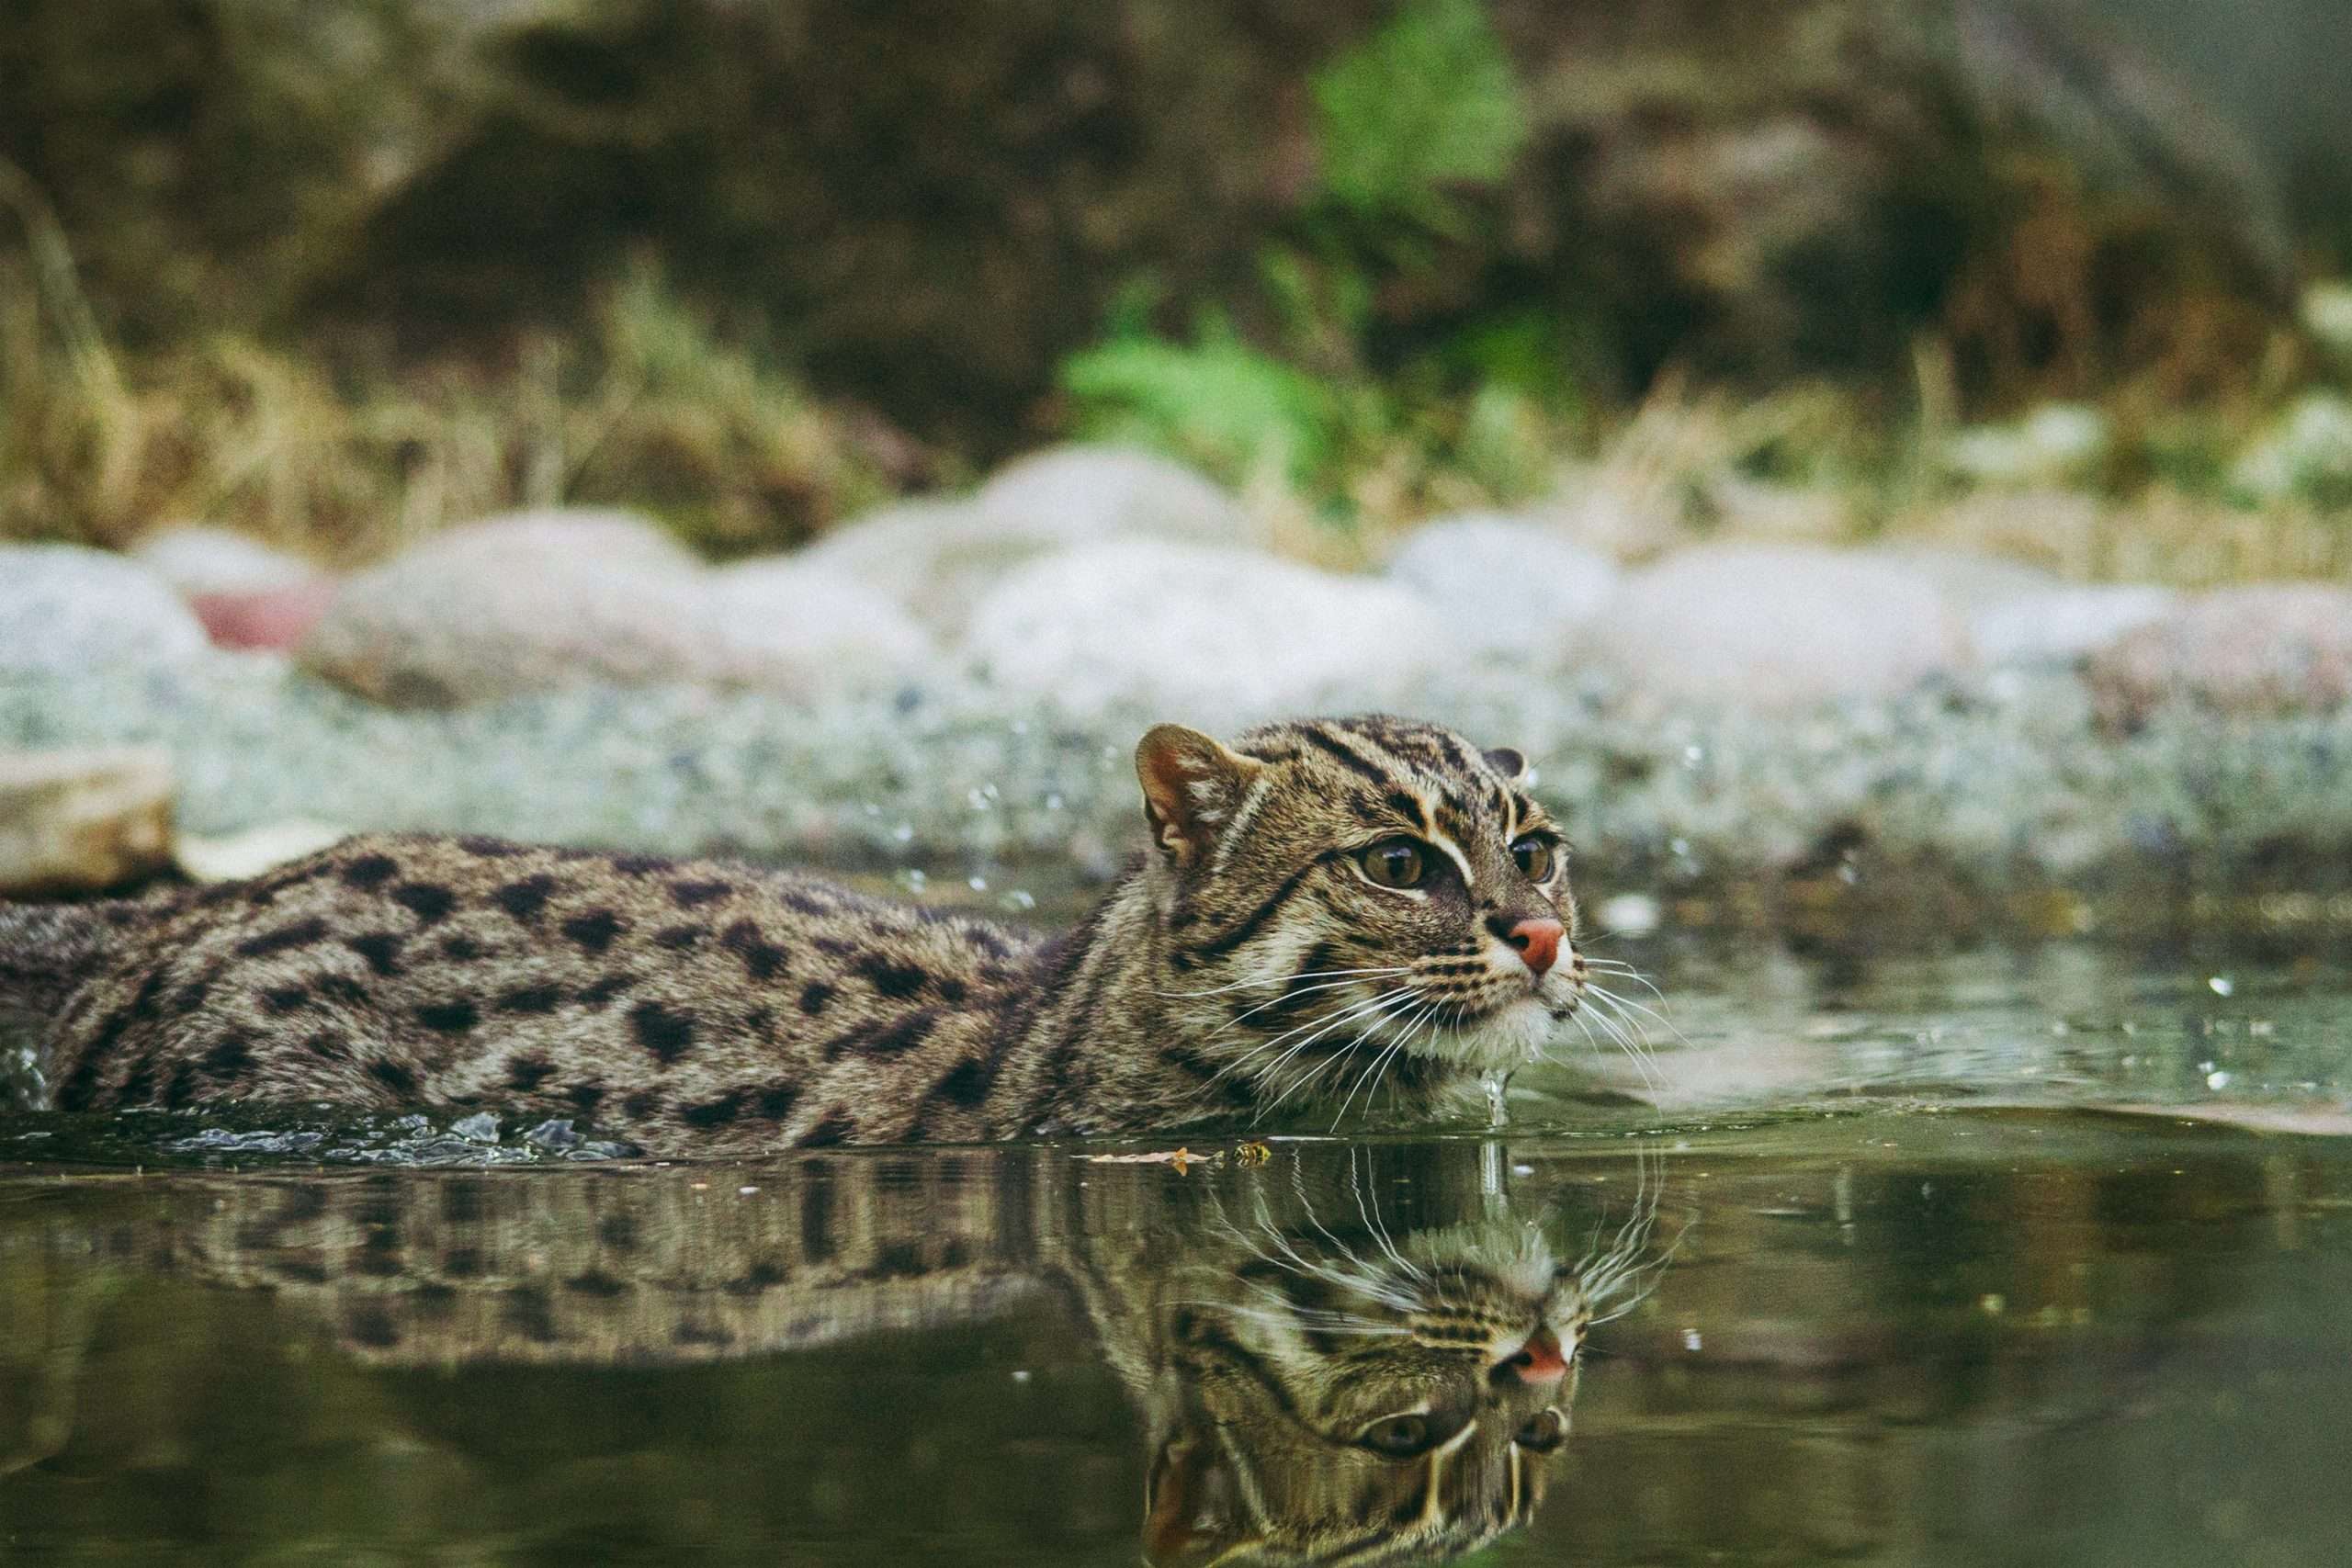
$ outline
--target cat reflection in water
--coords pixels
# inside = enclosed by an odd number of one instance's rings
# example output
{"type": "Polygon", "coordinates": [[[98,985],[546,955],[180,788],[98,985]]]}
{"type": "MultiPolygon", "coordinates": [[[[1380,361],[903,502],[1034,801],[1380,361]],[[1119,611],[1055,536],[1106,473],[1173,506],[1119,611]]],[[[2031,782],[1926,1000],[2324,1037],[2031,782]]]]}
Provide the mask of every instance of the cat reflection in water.
{"type": "MultiPolygon", "coordinates": [[[[816,1156],[747,1177],[756,1199],[728,1202],[710,1193],[727,1179],[684,1170],[180,1179],[142,1196],[138,1211],[48,1209],[42,1247],[10,1248],[12,1221],[0,1214],[0,1287],[13,1256],[89,1257],[95,1237],[131,1272],[178,1275],[232,1317],[255,1292],[326,1325],[342,1355],[375,1366],[673,1366],[801,1352],[1074,1301],[1136,1412],[1145,1441],[1141,1536],[1150,1564],[1363,1564],[1445,1561],[1528,1523],[1544,1498],[1548,1458],[1565,1443],[1586,1335],[1638,1302],[1662,1265],[1653,1172],[1566,1179],[1544,1203],[1491,1190],[1475,1145],[1287,1150],[1259,1169],[1090,1165],[1060,1150],[913,1160],[816,1156]]],[[[72,1443],[72,1391],[17,1429],[0,1414],[0,1478],[72,1443]]],[[[105,1303],[50,1301],[39,1322],[82,1324],[74,1356],[105,1303]]],[[[115,1288],[96,1270],[45,1276],[54,1293],[115,1288]]],[[[189,1314],[190,1354],[209,1359],[226,1337],[189,1314]]]]}

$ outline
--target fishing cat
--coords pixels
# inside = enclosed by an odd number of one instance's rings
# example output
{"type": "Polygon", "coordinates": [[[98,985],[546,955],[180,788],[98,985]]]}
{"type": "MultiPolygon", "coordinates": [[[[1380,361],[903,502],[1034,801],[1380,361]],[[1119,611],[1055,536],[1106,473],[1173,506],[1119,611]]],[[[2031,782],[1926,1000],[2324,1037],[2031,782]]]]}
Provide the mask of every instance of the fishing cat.
{"type": "MultiPolygon", "coordinates": [[[[1650,1241],[1658,1190],[1646,1179],[1616,1225],[1571,1222],[1622,1185],[1597,1172],[1558,1183],[1540,1203],[1482,1181],[1483,1147],[1458,1143],[1408,1148],[1287,1147],[1272,1165],[1178,1175],[1164,1167],[1089,1163],[1035,1147],[989,1157],[803,1156],[706,1190],[698,1170],[194,1174],[0,1206],[0,1295],[18,1303],[23,1335],[0,1349],[0,1389],[18,1361],[33,1373],[0,1410],[0,1508],[19,1529],[38,1524],[40,1493],[11,1480],[64,1453],[62,1484],[85,1487],[109,1471],[109,1436],[240,1466],[194,1439],[215,1403],[355,1410],[337,1451],[474,1454],[472,1412],[488,1402],[560,1410],[585,1366],[641,1381],[628,1400],[659,1403],[664,1370],[828,1353],[899,1334],[888,1359],[922,1364],[952,1325],[1014,1314],[1046,1343],[1090,1339],[1136,1416],[1146,1554],[1151,1563],[1366,1563],[1445,1559],[1527,1524],[1544,1497],[1548,1457],[1565,1442],[1588,1329],[1630,1308],[1664,1263],[1650,1241]],[[429,1398],[425,1429],[387,1378],[342,1393],[349,1368],[469,1370],[459,1383],[501,1391],[488,1400],[429,1398]],[[226,1384],[215,1369],[226,1354],[244,1370],[226,1384]],[[161,1298],[161,1327],[138,1327],[161,1298]]],[[[724,1446],[763,1445],[739,1479],[775,1530],[806,1524],[805,1463],[846,1462],[791,1446],[837,1438],[821,1406],[737,1429],[724,1446]]],[[[464,1483],[489,1495],[471,1517],[512,1555],[570,1512],[550,1487],[571,1449],[560,1436],[544,1443],[519,1485],[488,1463],[464,1483]]],[[[908,1411],[974,1479],[1019,1473],[991,1440],[1001,1416],[908,1411]]],[[[1078,1428],[1103,1432],[1080,1365],[1049,1368],[1078,1428]]],[[[852,1398],[926,1401],[920,1383],[886,1392],[858,1377],[852,1398]]],[[[658,1536],[661,1499],[646,1497],[630,1528],[658,1536]]],[[[286,1437],[271,1429],[252,1441],[275,1457],[286,1437]]],[[[876,1504],[899,1514],[926,1506],[887,1495],[876,1504]]],[[[366,1472],[328,1491],[367,1493],[366,1472]]]]}
{"type": "Polygon", "coordinates": [[[0,912],[0,1008],[35,1020],[38,1061],[62,1110],[257,1100],[492,1108],[526,1117],[577,1118],[655,1153],[734,1155],[782,1147],[1168,1130],[1208,1120],[1250,1120],[1314,1098],[1345,1110],[1382,1090],[1410,1109],[1522,1065],[1574,1014],[1588,989],[1560,831],[1522,785],[1523,759],[1421,722],[1369,716],[1266,725],[1227,744],[1175,725],[1152,728],[1136,753],[1150,845],[1077,929],[1054,940],[742,865],[516,845],[481,838],[360,837],[254,880],[152,901],[0,912]]]}

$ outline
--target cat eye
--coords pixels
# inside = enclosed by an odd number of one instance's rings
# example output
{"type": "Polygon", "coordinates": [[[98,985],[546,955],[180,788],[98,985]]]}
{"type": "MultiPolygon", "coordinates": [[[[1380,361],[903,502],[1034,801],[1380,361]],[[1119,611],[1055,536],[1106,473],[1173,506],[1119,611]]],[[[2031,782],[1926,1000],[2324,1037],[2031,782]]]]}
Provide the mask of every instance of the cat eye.
{"type": "Polygon", "coordinates": [[[1408,1459],[1426,1451],[1438,1441],[1435,1429],[1428,1416],[1420,1414],[1405,1414],[1385,1417],[1371,1424],[1358,1436],[1360,1445],[1387,1458],[1408,1459]]]}
{"type": "Polygon", "coordinates": [[[1374,844],[1357,853],[1357,863],[1364,876],[1375,886],[1389,888],[1404,889],[1417,886],[1424,878],[1428,864],[1428,850],[1411,839],[1392,838],[1374,844]]]}
{"type": "Polygon", "coordinates": [[[1556,1408],[1546,1408],[1531,1418],[1513,1437],[1516,1445],[1533,1453],[1549,1453],[1557,1449],[1566,1437],[1566,1422],[1556,1408]]]}
{"type": "Polygon", "coordinates": [[[1510,846],[1510,852],[1521,872],[1532,881],[1540,883],[1549,880],[1555,868],[1556,854],[1554,840],[1540,835],[1528,833],[1514,840],[1510,846]]]}

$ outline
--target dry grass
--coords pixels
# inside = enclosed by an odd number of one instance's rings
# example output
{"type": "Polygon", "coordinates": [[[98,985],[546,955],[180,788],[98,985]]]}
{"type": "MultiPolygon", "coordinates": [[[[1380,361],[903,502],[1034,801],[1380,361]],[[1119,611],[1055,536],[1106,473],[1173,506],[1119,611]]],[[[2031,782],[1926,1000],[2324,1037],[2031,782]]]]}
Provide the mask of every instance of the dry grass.
{"type": "MultiPolygon", "coordinates": [[[[128,360],[109,344],[78,286],[65,237],[38,190],[0,161],[0,535],[119,546],[174,520],[220,523],[330,561],[366,559],[448,523],[514,506],[580,503],[642,506],[716,556],[788,547],[902,489],[962,479],[955,464],[872,421],[816,401],[792,379],[713,331],[642,268],[612,287],[585,333],[526,339],[495,363],[455,360],[338,376],[324,356],[227,334],[128,360]]],[[[1383,405],[1350,414],[1335,493],[1312,493],[1272,458],[1239,478],[1265,543],[1283,555],[1340,570],[1374,565],[1419,521],[1446,512],[1541,505],[1589,544],[1636,560],[1701,537],[1917,541],[2026,559],[2074,579],[2211,583],[2261,578],[2352,576],[2352,512],[2304,499],[2245,509],[2212,479],[2293,385],[2295,367],[2264,367],[2273,396],[2230,399],[2191,412],[2143,377],[2107,401],[2117,455],[2060,490],[1962,491],[1938,460],[1961,400],[1950,339],[1923,340],[1909,405],[1894,411],[1836,386],[1804,385],[1754,398],[1663,378],[1643,403],[1592,432],[1498,390],[1399,421],[1383,405]]],[[[2031,302],[2061,316],[2064,289],[2031,302]]]]}
{"type": "Polygon", "coordinates": [[[31,236],[28,264],[0,264],[0,536],[58,538],[120,547],[160,523],[213,521],[329,559],[368,558],[450,522],[514,506],[571,502],[643,505],[704,549],[721,555],[790,545],[883,498],[931,459],[881,427],[818,405],[794,382],[715,334],[644,272],[614,288],[582,340],[533,337],[498,365],[447,361],[339,380],[320,358],[229,334],[185,344],[119,368],[78,291],[62,238],[31,191],[0,181],[31,236]]]}

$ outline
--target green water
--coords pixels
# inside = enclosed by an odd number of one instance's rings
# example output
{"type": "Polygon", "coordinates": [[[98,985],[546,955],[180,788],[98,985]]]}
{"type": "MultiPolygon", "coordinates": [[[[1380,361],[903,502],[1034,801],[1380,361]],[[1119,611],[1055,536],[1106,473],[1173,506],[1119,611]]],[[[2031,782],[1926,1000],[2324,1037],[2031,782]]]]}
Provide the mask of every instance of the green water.
{"type": "MultiPolygon", "coordinates": [[[[1532,1256],[1611,1281],[1556,1452],[1521,1451],[1481,1425],[1430,1493],[1452,1520],[1507,1526],[1476,1561],[1537,1563],[2341,1563],[2352,1437],[2352,1139],[2344,1138],[2352,987],[2341,967],[2278,953],[2238,964],[2052,946],[1893,963],[1701,950],[1651,958],[1672,1005],[1646,1069],[1591,1052],[1521,1077],[1504,1133],[1376,1129],[1193,1146],[1205,1165],[1097,1161],[1163,1145],[827,1155],[725,1168],[562,1159],[495,1134],[397,1124],[1,1122],[0,1562],[1133,1563],[1146,1547],[1171,1454],[1222,1455],[1194,1489],[1193,1561],[1287,1562],[1315,1508],[1347,1510],[1407,1472],[1315,1434],[1317,1393],[1292,1415],[1235,1416],[1232,1367],[1306,1363],[1345,1348],[1295,1309],[1301,1281],[1510,1272],[1532,1256]]],[[[1414,1491],[1316,1540],[1369,1561],[1421,1561],[1448,1548],[1414,1491]]],[[[1404,1393],[1437,1409],[1510,1382],[1482,1368],[1460,1391],[1431,1377],[1404,1393]]]]}

